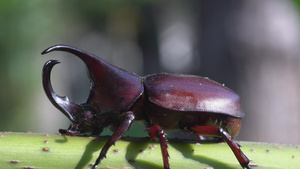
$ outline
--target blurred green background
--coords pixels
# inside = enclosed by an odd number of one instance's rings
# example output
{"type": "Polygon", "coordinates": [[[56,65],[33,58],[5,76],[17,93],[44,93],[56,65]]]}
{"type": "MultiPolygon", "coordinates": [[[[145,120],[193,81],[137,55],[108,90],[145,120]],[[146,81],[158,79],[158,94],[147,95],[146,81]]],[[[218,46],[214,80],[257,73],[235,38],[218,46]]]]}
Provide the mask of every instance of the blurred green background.
{"type": "MultiPolygon", "coordinates": [[[[224,84],[238,93],[242,98],[246,115],[238,139],[250,141],[259,141],[296,144],[300,144],[300,79],[299,46],[300,42],[299,1],[266,0],[262,2],[258,0],[237,2],[232,0],[224,2],[204,0],[200,1],[196,0],[182,1],[175,0],[155,1],[142,0],[114,1],[35,1],[1,0],[0,5],[0,131],[12,131],[21,132],[26,131],[56,133],[59,128],[67,128],[69,123],[66,117],[51,105],[43,91],[41,83],[41,73],[43,65],[49,59],[60,59],[62,63],[54,68],[52,76],[53,85],[56,92],[61,95],[65,95],[77,102],[84,102],[88,96],[89,84],[84,64],[74,56],[61,52],[54,52],[45,56],[40,55],[41,51],[54,44],[65,44],[77,47],[95,54],[113,64],[142,76],[153,73],[162,72],[172,72],[194,74],[208,77],[224,84]]],[[[130,133],[143,133],[142,124],[130,133]]],[[[182,132],[178,135],[186,136],[182,132]]]]}

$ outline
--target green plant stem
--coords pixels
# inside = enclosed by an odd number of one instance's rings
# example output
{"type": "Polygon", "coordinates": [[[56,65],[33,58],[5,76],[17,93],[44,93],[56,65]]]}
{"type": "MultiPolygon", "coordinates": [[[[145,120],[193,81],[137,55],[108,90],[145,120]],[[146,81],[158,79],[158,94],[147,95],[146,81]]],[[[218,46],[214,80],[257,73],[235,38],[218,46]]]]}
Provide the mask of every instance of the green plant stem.
{"type": "MultiPolygon", "coordinates": [[[[66,169],[77,168],[90,168],[98,156],[101,149],[104,145],[108,137],[74,137],[51,134],[44,134],[0,132],[0,168],[22,168],[26,167],[43,168],[62,168],[66,169]]],[[[169,157],[171,169],[194,168],[202,169],[206,168],[223,169],[236,169],[241,168],[237,160],[228,146],[224,143],[190,143],[183,141],[173,140],[169,140],[168,145],[169,157]]],[[[127,139],[118,141],[115,146],[112,146],[107,153],[107,158],[102,160],[98,168],[137,168],[154,169],[163,168],[161,152],[159,144],[148,139],[127,138],[127,139]]],[[[300,168],[300,146],[290,145],[248,142],[238,142],[243,146],[242,150],[252,161],[253,168],[257,169],[284,168],[300,168]]]]}

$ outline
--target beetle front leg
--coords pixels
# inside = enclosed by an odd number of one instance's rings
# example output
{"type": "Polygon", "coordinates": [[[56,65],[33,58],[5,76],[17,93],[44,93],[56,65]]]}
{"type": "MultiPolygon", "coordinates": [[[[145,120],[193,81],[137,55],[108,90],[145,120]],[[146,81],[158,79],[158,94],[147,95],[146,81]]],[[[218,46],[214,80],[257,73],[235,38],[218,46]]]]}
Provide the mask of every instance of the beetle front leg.
{"type": "Polygon", "coordinates": [[[251,169],[251,167],[249,165],[250,160],[247,158],[241,150],[240,148],[241,146],[235,141],[233,139],[227,132],[220,127],[216,126],[195,126],[188,129],[193,132],[195,134],[199,135],[218,136],[222,136],[227,143],[230,147],[235,155],[239,162],[242,167],[247,169],[251,169]]]}
{"type": "Polygon", "coordinates": [[[108,150],[111,146],[111,145],[115,145],[115,142],[129,129],[134,121],[135,117],[132,111],[130,111],[126,113],[124,118],[123,118],[122,122],[111,137],[109,139],[104,146],[101,151],[100,154],[92,168],[95,169],[97,168],[97,166],[105,156],[106,159],[106,154],[108,150]]]}
{"type": "Polygon", "coordinates": [[[167,145],[167,139],[165,138],[165,134],[163,130],[162,130],[160,126],[156,125],[151,126],[148,130],[147,128],[149,136],[153,139],[154,137],[154,139],[158,139],[160,140],[160,144],[163,158],[164,166],[165,169],[169,169],[170,168],[169,165],[169,160],[168,162],[169,155],[167,149],[168,148],[167,145]]]}

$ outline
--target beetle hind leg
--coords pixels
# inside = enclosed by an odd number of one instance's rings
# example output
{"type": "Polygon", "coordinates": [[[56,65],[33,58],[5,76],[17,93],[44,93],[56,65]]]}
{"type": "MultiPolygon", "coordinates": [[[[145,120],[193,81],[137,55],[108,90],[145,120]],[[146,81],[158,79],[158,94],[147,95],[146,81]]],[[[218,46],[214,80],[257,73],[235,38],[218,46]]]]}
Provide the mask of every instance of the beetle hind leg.
{"type": "Polygon", "coordinates": [[[152,140],[153,139],[159,139],[162,153],[164,165],[164,169],[170,169],[169,162],[168,160],[169,156],[167,149],[168,148],[167,145],[167,139],[166,139],[164,131],[162,130],[160,126],[156,125],[154,125],[147,129],[148,131],[148,133],[152,140]]]}
{"type": "Polygon", "coordinates": [[[223,128],[216,126],[195,126],[188,129],[194,133],[194,134],[199,135],[214,136],[218,136],[223,137],[223,138],[227,143],[232,150],[236,157],[242,167],[247,169],[251,169],[251,167],[249,165],[250,160],[246,157],[246,155],[242,152],[240,148],[241,146],[235,141],[234,140],[223,128]]]}

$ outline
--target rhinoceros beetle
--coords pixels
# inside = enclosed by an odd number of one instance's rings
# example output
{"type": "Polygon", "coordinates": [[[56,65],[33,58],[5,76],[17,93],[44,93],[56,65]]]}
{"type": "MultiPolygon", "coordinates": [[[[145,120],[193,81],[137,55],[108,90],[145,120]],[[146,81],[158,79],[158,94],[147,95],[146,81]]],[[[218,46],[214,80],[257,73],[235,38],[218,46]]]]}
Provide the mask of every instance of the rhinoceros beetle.
{"type": "Polygon", "coordinates": [[[79,49],[65,45],[55,45],[43,51],[42,55],[54,51],[63,51],[71,53],[80,58],[87,66],[91,82],[91,86],[89,96],[86,103],[80,104],[75,103],[66,97],[61,97],[54,92],[50,81],[51,69],[60,61],[54,60],[50,60],[46,62],[43,68],[43,86],[47,96],[54,106],[70,119],[72,123],[67,130],[60,129],[59,132],[73,136],[78,134],[87,133],[91,135],[99,135],[105,127],[109,127],[114,132],[102,149],[99,156],[94,164],[93,168],[96,169],[101,160],[105,157],[108,150],[131,126],[135,120],[141,120],[145,123],[147,131],[150,137],[160,141],[163,161],[165,169],[171,168],[168,161],[167,141],[164,130],[176,129],[194,133],[197,136],[205,136],[215,138],[224,139],[230,147],[242,167],[250,169],[249,160],[240,149],[240,145],[232,139],[238,134],[241,127],[241,120],[244,115],[239,96],[231,90],[220,84],[207,78],[191,75],[161,73],[149,75],[141,77],[110,64],[94,55],[79,49]]]}

